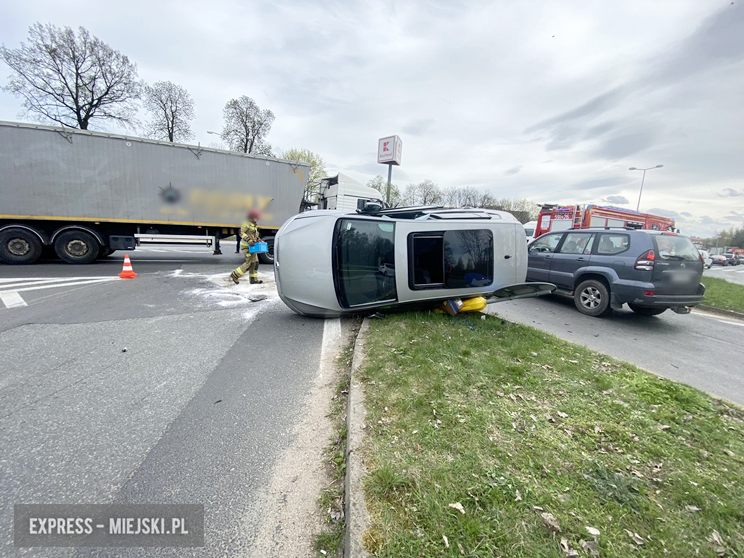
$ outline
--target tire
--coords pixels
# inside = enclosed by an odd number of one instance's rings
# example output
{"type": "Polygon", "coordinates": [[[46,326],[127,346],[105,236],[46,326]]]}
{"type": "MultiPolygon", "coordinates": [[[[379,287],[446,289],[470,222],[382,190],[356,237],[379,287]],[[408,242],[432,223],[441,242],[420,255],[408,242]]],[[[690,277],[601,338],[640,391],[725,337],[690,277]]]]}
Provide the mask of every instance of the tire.
{"type": "Polygon", "coordinates": [[[605,284],[598,280],[590,279],[580,283],[574,293],[574,300],[576,308],[582,313],[589,316],[598,317],[606,315],[611,312],[609,290],[605,284]]]}
{"type": "Polygon", "coordinates": [[[102,260],[106,258],[110,255],[114,253],[116,250],[108,248],[104,248],[102,247],[99,251],[98,257],[97,258],[98,260],[102,260]]]}
{"type": "Polygon", "coordinates": [[[630,309],[635,313],[642,316],[656,316],[665,312],[668,308],[660,308],[644,306],[629,304],[630,309]]]}
{"type": "Polygon", "coordinates": [[[31,264],[37,261],[42,254],[43,248],[41,241],[33,232],[20,228],[11,228],[0,232],[0,260],[6,264],[17,265],[31,264]]]}
{"type": "Polygon", "coordinates": [[[268,244],[269,253],[259,253],[259,259],[261,263],[273,266],[274,260],[274,237],[269,237],[262,240],[268,244]]]}
{"type": "Polygon", "coordinates": [[[72,230],[61,233],[56,239],[54,243],[55,251],[59,258],[67,263],[74,264],[87,264],[95,261],[99,254],[101,249],[97,239],[92,235],[84,231],[72,230]]]}

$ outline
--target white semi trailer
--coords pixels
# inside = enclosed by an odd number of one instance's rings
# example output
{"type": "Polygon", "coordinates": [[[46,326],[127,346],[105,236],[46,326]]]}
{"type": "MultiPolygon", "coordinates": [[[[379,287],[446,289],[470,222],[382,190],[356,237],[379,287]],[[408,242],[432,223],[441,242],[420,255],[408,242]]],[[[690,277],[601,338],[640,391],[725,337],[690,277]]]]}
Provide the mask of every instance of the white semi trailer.
{"type": "Polygon", "coordinates": [[[236,233],[249,208],[262,210],[261,235],[270,245],[270,253],[261,255],[265,263],[273,262],[273,235],[286,220],[306,208],[303,197],[310,167],[304,163],[181,144],[75,129],[6,122],[0,122],[0,260],[9,264],[32,264],[45,252],[54,252],[67,263],[90,263],[119,249],[135,250],[138,237],[152,241],[172,239],[214,239],[215,253],[220,253],[219,239],[236,233]]]}

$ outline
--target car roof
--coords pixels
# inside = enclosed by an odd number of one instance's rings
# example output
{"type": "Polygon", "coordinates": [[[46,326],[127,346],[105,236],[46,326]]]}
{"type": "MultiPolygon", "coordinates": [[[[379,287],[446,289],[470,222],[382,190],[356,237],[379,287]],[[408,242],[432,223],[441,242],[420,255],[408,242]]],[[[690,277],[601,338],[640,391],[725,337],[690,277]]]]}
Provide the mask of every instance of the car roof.
{"type": "Polygon", "coordinates": [[[613,233],[632,234],[640,234],[676,236],[680,237],[689,238],[687,236],[669,231],[664,231],[644,229],[621,228],[617,227],[592,227],[594,228],[570,229],[559,231],[549,231],[547,234],[553,233],[588,232],[594,233],[599,232],[613,233]]]}

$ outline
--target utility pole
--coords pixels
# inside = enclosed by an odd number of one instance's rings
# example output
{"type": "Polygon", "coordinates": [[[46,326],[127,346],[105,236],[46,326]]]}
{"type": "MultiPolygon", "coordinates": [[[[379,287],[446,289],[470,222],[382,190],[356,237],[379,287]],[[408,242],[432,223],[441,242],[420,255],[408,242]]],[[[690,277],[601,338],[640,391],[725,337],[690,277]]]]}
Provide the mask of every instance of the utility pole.
{"type": "Polygon", "coordinates": [[[391,189],[391,185],[392,169],[393,165],[392,163],[388,163],[388,174],[387,181],[386,198],[386,202],[389,207],[390,203],[391,189]]]}

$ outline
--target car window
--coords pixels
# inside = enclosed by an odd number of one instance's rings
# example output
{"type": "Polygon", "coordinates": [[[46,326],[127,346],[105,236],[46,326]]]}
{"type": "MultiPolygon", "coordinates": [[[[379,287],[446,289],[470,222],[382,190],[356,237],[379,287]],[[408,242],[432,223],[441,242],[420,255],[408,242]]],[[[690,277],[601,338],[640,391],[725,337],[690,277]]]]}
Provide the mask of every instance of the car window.
{"type": "Polygon", "coordinates": [[[494,255],[493,236],[491,230],[459,230],[455,231],[446,231],[443,236],[445,284],[447,288],[465,288],[487,286],[493,284],[493,259],[494,255]]]}
{"type": "Polygon", "coordinates": [[[559,233],[557,234],[551,234],[545,235],[539,238],[532,243],[529,250],[530,252],[549,253],[555,251],[564,233],[559,233]]]}
{"type": "Polygon", "coordinates": [[[618,254],[627,250],[628,250],[630,242],[629,236],[624,234],[615,234],[605,233],[600,235],[596,253],[600,255],[611,255],[618,254]]]}
{"type": "Polygon", "coordinates": [[[335,252],[337,268],[337,287],[343,306],[350,307],[382,302],[394,302],[397,298],[395,282],[394,245],[395,223],[348,219],[341,219],[337,227],[335,252]]]}
{"type": "Polygon", "coordinates": [[[591,233],[568,233],[560,249],[560,254],[586,254],[590,253],[593,236],[591,233]]]}
{"type": "Polygon", "coordinates": [[[656,250],[659,257],[663,260],[674,260],[699,261],[700,257],[698,252],[691,240],[687,237],[672,235],[665,235],[654,235],[653,239],[656,246],[656,250]]]}

